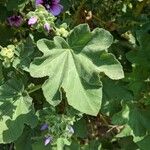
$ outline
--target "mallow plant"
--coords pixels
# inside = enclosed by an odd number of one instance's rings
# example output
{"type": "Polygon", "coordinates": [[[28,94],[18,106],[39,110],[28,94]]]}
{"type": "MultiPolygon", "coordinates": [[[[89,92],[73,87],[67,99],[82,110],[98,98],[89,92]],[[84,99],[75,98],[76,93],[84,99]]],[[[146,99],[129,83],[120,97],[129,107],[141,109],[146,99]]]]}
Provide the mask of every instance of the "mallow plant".
{"type": "Polygon", "coordinates": [[[150,87],[149,82],[150,68],[149,64],[150,58],[149,45],[150,35],[150,27],[148,11],[148,1],[124,1],[120,0],[116,2],[112,1],[86,0],[79,1],[69,0],[21,0],[8,1],[1,0],[0,3],[0,128],[0,149],[5,150],[108,150],[113,149],[123,150],[134,149],[149,150],[150,130],[149,122],[150,110],[149,91],[150,87]],[[123,18],[125,23],[123,25],[123,18]]]}

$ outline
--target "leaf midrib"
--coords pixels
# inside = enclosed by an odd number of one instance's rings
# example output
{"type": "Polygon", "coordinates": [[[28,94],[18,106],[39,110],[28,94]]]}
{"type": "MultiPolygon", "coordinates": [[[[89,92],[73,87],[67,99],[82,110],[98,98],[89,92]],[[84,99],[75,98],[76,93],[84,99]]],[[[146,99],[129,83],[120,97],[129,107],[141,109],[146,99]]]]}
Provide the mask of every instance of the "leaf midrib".
{"type": "MultiPolygon", "coordinates": [[[[83,90],[84,88],[82,84],[81,78],[88,84],[90,83],[86,82],[86,80],[82,77],[80,77],[78,71],[75,59],[75,56],[72,51],[71,54],[74,64],[73,62],[74,66],[74,67],[76,71],[74,72],[77,72],[78,78],[81,84],[83,90]]],[[[95,110],[92,106],[92,104],[88,101],[90,100],[87,94],[87,93],[82,90],[82,91],[87,99],[87,101],[92,111],[95,112],[95,110]]]]}

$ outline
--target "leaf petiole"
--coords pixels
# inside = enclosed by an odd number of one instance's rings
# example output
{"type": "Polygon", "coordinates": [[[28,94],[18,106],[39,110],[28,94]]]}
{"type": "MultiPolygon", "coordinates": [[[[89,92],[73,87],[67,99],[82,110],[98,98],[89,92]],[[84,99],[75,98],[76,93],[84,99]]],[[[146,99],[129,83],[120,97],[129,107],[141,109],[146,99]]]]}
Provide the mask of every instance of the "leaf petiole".
{"type": "Polygon", "coordinates": [[[31,90],[28,91],[28,94],[30,94],[40,89],[41,89],[42,85],[41,83],[40,85],[38,85],[34,86],[31,90]]]}

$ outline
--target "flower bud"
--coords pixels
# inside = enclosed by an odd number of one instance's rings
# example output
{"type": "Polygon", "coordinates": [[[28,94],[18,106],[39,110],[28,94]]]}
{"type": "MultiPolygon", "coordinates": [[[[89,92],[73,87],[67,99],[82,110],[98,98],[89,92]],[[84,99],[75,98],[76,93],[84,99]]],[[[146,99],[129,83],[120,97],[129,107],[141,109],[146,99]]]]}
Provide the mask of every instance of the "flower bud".
{"type": "Polygon", "coordinates": [[[49,32],[51,28],[49,24],[49,23],[46,22],[44,25],[44,29],[48,32],[49,32]]]}
{"type": "Polygon", "coordinates": [[[49,144],[52,140],[52,138],[53,137],[49,136],[45,138],[44,144],[45,146],[49,144]]]}
{"type": "Polygon", "coordinates": [[[36,24],[38,19],[36,19],[38,18],[34,16],[32,17],[28,20],[28,25],[32,25],[36,24]]]}
{"type": "Polygon", "coordinates": [[[47,125],[46,123],[42,125],[40,129],[42,131],[43,131],[47,129],[48,129],[48,123],[47,125]]]}

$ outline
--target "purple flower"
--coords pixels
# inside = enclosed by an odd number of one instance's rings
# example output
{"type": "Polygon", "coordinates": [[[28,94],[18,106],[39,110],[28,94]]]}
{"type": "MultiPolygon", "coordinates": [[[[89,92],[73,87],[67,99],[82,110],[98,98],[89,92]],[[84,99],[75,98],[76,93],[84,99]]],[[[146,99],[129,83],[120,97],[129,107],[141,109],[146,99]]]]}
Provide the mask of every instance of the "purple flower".
{"type": "Polygon", "coordinates": [[[33,17],[35,16],[31,17],[28,21],[28,25],[34,25],[37,21],[37,17],[33,17]]]}
{"type": "Polygon", "coordinates": [[[7,19],[10,26],[17,27],[19,27],[22,23],[23,20],[21,16],[18,16],[14,15],[9,17],[7,18],[9,19],[7,19]]]}
{"type": "Polygon", "coordinates": [[[52,138],[53,137],[49,136],[45,138],[44,143],[45,146],[49,144],[52,140],[52,138]]]}
{"type": "Polygon", "coordinates": [[[47,129],[48,129],[48,123],[47,125],[46,123],[42,125],[40,129],[42,131],[43,131],[47,129]]]}
{"type": "Polygon", "coordinates": [[[40,5],[42,5],[55,16],[59,15],[63,9],[63,6],[59,4],[60,0],[36,0],[36,5],[42,4],[40,5]]]}
{"type": "Polygon", "coordinates": [[[35,1],[36,5],[44,3],[43,2],[43,0],[37,0],[35,1]]]}
{"type": "Polygon", "coordinates": [[[44,29],[48,32],[49,32],[51,28],[49,24],[49,23],[46,22],[44,25],[44,29]]]}

